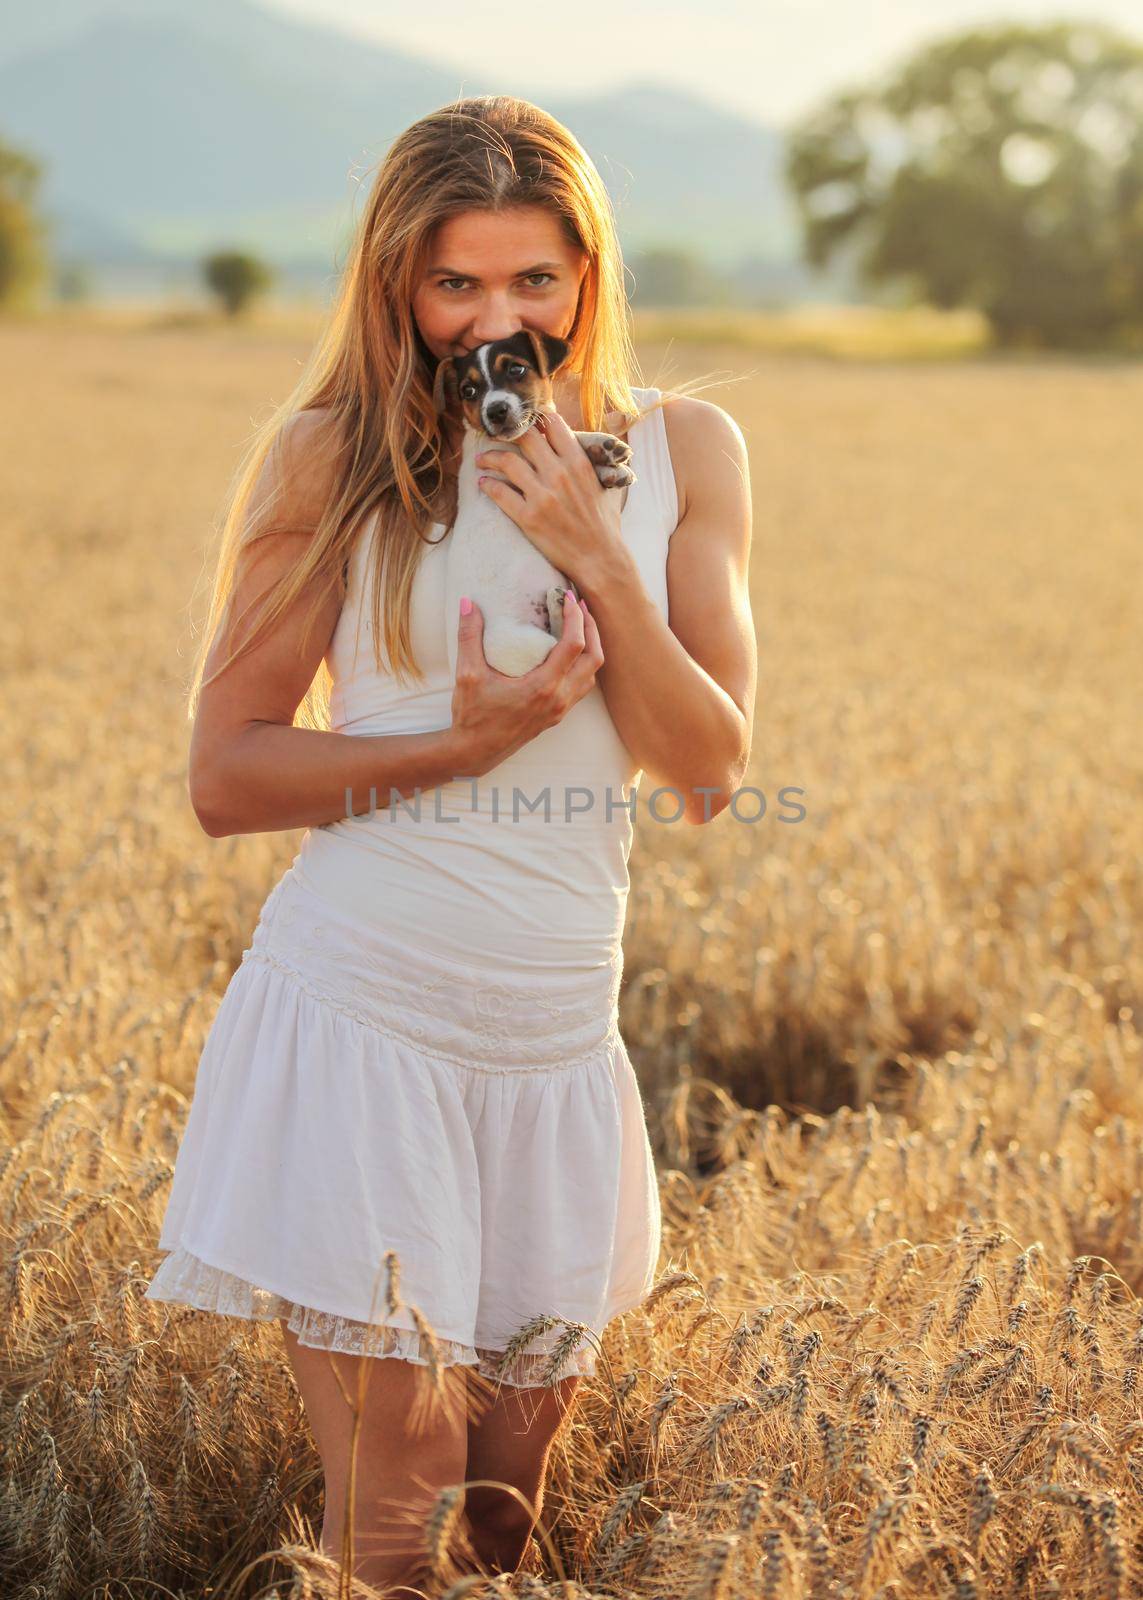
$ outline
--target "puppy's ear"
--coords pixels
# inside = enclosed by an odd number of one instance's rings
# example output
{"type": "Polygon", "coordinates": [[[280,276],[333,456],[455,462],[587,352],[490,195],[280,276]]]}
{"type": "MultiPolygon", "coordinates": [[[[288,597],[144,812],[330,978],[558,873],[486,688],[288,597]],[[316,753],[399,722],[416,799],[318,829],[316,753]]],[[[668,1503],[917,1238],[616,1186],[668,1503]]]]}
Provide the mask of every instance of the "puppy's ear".
{"type": "Polygon", "coordinates": [[[446,357],[440,360],[436,369],[433,394],[434,409],[438,414],[446,410],[449,404],[458,397],[457,375],[454,358],[446,357]]]}
{"type": "Polygon", "coordinates": [[[530,330],[523,330],[532,348],[534,361],[540,376],[547,378],[564,362],[570,349],[569,343],[555,336],[530,330]]]}
{"type": "Polygon", "coordinates": [[[557,370],[565,361],[570,351],[571,346],[569,342],[561,338],[546,333],[542,333],[537,336],[544,352],[545,366],[545,376],[549,376],[557,370]]]}

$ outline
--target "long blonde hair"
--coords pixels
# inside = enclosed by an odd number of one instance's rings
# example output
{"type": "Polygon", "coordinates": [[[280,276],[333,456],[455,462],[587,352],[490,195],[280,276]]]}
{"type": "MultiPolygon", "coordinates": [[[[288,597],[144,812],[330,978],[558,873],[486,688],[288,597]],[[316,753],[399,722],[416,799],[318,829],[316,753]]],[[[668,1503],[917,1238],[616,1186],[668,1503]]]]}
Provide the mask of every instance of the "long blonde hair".
{"type": "MultiPolygon", "coordinates": [[[[629,374],[639,370],[632,343],[622,260],[610,199],[594,163],[568,129],[540,108],[514,96],[461,98],[416,121],[392,142],[379,168],[327,321],[295,390],[259,429],[230,486],[211,603],[188,694],[188,717],[195,714],[211,644],[233,600],[238,555],[248,544],[277,530],[268,515],[282,483],[255,509],[250,504],[255,483],[293,416],[312,407],[328,410],[338,444],[337,487],[324,506],[303,555],[272,587],[256,628],[205,681],[211,681],[258,638],[304,589],[318,600],[332,587],[344,598],[349,558],[358,533],[371,513],[377,517],[372,570],[373,641],[378,670],[382,637],[395,676],[425,678],[412,652],[409,612],[413,577],[445,482],[440,421],[433,402],[434,361],[413,319],[412,303],[435,227],[444,220],[471,210],[495,212],[526,205],[544,207],[557,217],[569,241],[588,256],[564,371],[578,375],[584,429],[598,431],[609,412],[633,420],[643,413],[630,389],[629,374]]],[[[295,718],[297,724],[329,728],[330,675],[323,660],[295,718]]]]}

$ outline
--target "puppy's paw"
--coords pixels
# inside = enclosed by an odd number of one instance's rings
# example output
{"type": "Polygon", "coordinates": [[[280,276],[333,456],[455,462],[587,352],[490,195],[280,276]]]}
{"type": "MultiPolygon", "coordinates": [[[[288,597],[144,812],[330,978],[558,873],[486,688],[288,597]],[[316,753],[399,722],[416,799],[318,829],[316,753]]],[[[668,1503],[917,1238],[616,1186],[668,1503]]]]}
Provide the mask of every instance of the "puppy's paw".
{"type": "Polygon", "coordinates": [[[596,471],[598,480],[604,488],[626,487],[638,481],[632,467],[622,463],[613,465],[597,466],[596,471]]]}
{"type": "Polygon", "coordinates": [[[616,436],[604,433],[580,433],[578,437],[589,459],[595,468],[597,479],[604,488],[625,488],[636,481],[635,473],[628,464],[632,454],[629,444],[616,436]]]}
{"type": "Polygon", "coordinates": [[[632,453],[630,445],[625,441],[613,435],[602,433],[580,435],[581,441],[590,460],[598,467],[630,462],[632,453]]]}
{"type": "Polygon", "coordinates": [[[547,624],[548,630],[557,641],[562,637],[564,600],[568,588],[563,585],[553,585],[546,592],[545,603],[548,620],[547,624]]]}
{"type": "Polygon", "coordinates": [[[578,596],[574,583],[570,582],[552,586],[546,591],[545,602],[548,620],[548,629],[558,641],[562,636],[564,612],[564,599],[566,594],[570,592],[574,602],[578,604],[578,596]]]}

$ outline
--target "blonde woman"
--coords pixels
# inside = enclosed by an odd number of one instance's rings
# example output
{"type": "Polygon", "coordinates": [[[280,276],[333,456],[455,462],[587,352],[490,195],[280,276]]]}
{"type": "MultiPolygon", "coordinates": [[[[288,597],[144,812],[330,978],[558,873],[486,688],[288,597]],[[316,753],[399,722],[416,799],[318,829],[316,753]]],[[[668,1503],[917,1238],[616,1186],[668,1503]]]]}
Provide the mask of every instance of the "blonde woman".
{"type": "Polygon", "coordinates": [[[201,1059],[159,1242],[165,1255],[147,1294],[225,1315],[278,1320],[325,1471],[323,1550],[341,1558],[350,1526],[357,1575],[416,1593],[424,1516],[441,1487],[476,1481],[463,1500],[468,1555],[492,1571],[514,1571],[541,1511],[548,1452],[610,1319],[640,1303],[654,1281],[660,1242],[660,1206],[643,1101],[617,1022],[628,862],[640,773],[671,789],[656,800],[658,819],[708,820],[726,806],[748,762],[757,663],[746,586],[751,517],[746,452],[737,424],[714,404],[628,386],[634,364],[614,220],[600,175],[572,134],[538,107],[510,97],[463,99],[418,121],[394,141],[378,171],[327,329],[294,393],[260,432],[232,493],[206,632],[191,691],[190,799],[210,836],[306,828],[297,857],[270,893],[217,1013],[201,1059]],[[436,364],[523,329],[557,335],[572,346],[552,391],[557,413],[486,491],[577,587],[557,646],[525,677],[503,677],[484,662],[481,614],[443,615],[443,576],[462,435],[460,417],[433,409],[436,364]],[[638,480],[625,491],[603,489],[572,431],[604,428],[626,435],[638,480]],[[455,683],[448,672],[448,629],[458,630],[455,683]]]}

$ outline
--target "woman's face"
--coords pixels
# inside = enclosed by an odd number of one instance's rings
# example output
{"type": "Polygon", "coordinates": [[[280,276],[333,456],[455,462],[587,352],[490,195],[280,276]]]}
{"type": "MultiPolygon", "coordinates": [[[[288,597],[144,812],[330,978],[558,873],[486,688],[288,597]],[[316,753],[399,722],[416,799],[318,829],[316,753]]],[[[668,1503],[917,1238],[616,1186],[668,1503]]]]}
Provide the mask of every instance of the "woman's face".
{"type": "Polygon", "coordinates": [[[570,246],[556,218],[539,206],[522,206],[498,214],[470,210],[439,225],[432,239],[426,269],[413,297],[413,317],[428,348],[438,359],[466,353],[489,341],[510,337],[524,328],[567,338],[574,322],[580,288],[587,266],[587,254],[570,246]]]}

